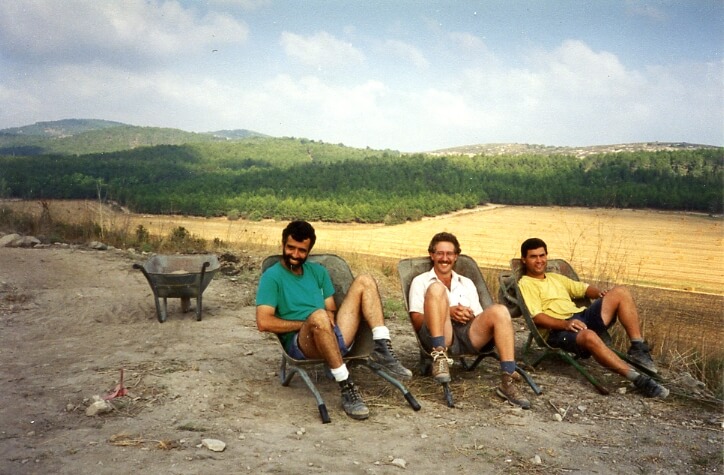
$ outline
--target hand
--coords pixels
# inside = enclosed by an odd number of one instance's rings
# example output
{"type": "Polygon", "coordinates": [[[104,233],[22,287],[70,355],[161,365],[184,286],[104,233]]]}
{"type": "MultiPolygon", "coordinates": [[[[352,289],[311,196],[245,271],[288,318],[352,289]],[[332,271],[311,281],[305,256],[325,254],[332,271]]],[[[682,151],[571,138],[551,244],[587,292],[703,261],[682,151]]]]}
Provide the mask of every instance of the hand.
{"type": "Polygon", "coordinates": [[[450,308],[450,315],[452,320],[461,323],[465,323],[470,320],[474,316],[471,309],[468,307],[460,305],[457,305],[450,308]]]}
{"type": "Polygon", "coordinates": [[[568,320],[565,329],[566,331],[579,332],[579,331],[587,329],[587,327],[585,323],[579,320],[568,320]]]}

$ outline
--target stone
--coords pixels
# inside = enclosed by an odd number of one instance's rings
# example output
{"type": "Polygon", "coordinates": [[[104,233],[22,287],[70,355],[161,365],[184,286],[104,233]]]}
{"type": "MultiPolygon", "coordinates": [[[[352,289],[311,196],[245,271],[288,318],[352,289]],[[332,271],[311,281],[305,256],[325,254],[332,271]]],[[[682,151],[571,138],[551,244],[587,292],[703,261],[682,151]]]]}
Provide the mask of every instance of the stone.
{"type": "Polygon", "coordinates": [[[12,233],[6,235],[1,238],[0,239],[0,247],[17,247],[12,244],[21,238],[20,234],[12,233]]]}
{"type": "Polygon", "coordinates": [[[113,410],[113,406],[107,401],[100,399],[102,400],[97,400],[92,403],[86,410],[86,416],[94,416],[110,412],[113,410]]]}
{"type": "Polygon", "coordinates": [[[217,452],[221,452],[225,450],[226,445],[222,440],[206,438],[201,440],[202,446],[203,446],[212,451],[217,452]]]}
{"type": "Polygon", "coordinates": [[[405,459],[399,458],[394,458],[391,462],[391,464],[402,468],[406,468],[407,463],[405,459]]]}
{"type": "Polygon", "coordinates": [[[88,245],[91,249],[100,250],[107,250],[108,248],[109,247],[105,244],[97,241],[91,241],[88,245]]]}

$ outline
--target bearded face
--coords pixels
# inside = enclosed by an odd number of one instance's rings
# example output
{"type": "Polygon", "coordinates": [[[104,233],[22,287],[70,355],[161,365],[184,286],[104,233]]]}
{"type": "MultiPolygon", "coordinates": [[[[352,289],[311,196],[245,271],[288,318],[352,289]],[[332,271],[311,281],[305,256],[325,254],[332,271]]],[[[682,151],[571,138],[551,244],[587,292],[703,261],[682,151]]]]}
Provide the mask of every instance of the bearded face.
{"type": "Polygon", "coordinates": [[[296,241],[293,237],[289,236],[284,244],[283,248],[282,257],[284,266],[294,273],[300,273],[302,266],[307,259],[311,243],[310,239],[306,239],[303,241],[296,241]]]}

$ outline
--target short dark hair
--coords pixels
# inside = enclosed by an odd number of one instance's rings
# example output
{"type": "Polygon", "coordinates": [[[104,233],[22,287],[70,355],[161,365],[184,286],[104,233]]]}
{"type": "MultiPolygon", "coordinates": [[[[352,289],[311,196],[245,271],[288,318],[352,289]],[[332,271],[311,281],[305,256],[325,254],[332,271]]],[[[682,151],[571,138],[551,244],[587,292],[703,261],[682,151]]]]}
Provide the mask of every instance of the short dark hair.
{"type": "Polygon", "coordinates": [[[442,242],[448,242],[453,244],[455,248],[455,253],[460,255],[461,249],[458,240],[454,234],[446,232],[441,232],[434,235],[428,247],[428,253],[434,253],[437,243],[442,242]]]}
{"type": "Polygon", "coordinates": [[[296,220],[289,223],[283,231],[282,236],[282,244],[285,245],[289,236],[290,236],[295,240],[301,242],[307,239],[310,239],[310,251],[315,244],[316,238],[315,230],[311,224],[302,220],[296,220]]]}
{"type": "Polygon", "coordinates": [[[546,254],[548,253],[547,246],[543,240],[539,238],[529,238],[522,243],[521,248],[521,258],[527,258],[527,251],[537,249],[543,247],[546,254]]]}

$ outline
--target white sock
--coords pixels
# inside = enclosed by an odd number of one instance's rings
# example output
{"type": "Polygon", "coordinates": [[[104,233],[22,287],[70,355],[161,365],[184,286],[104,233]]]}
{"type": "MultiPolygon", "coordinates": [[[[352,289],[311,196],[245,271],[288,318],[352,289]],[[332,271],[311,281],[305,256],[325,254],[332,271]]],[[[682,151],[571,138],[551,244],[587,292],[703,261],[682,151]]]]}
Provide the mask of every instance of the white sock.
{"type": "Polygon", "coordinates": [[[383,325],[373,328],[372,329],[373,340],[377,340],[384,339],[390,340],[390,333],[388,327],[387,327],[383,325]]]}
{"type": "Polygon", "coordinates": [[[330,370],[332,374],[335,379],[335,381],[340,382],[345,380],[349,378],[349,373],[345,363],[343,363],[340,367],[336,368],[330,370]]]}
{"type": "Polygon", "coordinates": [[[636,381],[636,379],[641,375],[637,371],[632,368],[630,368],[626,376],[626,378],[630,381],[636,381]]]}

